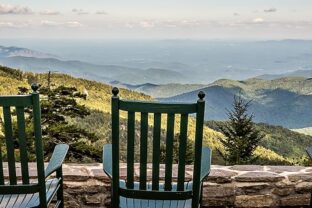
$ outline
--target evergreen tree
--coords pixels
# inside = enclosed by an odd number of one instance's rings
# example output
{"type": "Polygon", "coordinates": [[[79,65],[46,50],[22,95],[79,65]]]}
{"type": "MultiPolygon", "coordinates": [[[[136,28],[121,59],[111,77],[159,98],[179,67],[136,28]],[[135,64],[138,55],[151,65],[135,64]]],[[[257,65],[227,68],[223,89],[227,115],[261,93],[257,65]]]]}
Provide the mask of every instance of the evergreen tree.
{"type": "MultiPolygon", "coordinates": [[[[85,162],[95,161],[99,162],[101,158],[101,152],[91,144],[99,139],[95,134],[90,132],[86,129],[79,128],[77,125],[68,122],[68,118],[83,118],[90,114],[90,110],[83,105],[79,104],[77,100],[82,99],[86,99],[85,95],[79,92],[76,88],[72,87],[59,86],[53,89],[50,89],[46,87],[41,87],[40,92],[42,135],[44,147],[44,154],[46,158],[50,157],[56,144],[65,143],[71,145],[68,154],[68,160],[73,162],[80,161],[87,161],[85,162]]],[[[26,126],[27,144],[29,151],[29,160],[34,160],[35,158],[33,133],[32,110],[31,108],[26,108],[25,111],[28,115],[26,117],[26,126]]],[[[19,146],[17,136],[17,124],[16,120],[13,120],[14,142],[15,147],[17,150],[19,146]]],[[[27,88],[19,87],[19,94],[29,94],[30,92],[27,88]]]]}
{"type": "Polygon", "coordinates": [[[255,127],[252,114],[249,115],[247,112],[250,105],[251,101],[247,102],[243,100],[241,96],[234,96],[233,109],[228,111],[228,115],[229,121],[224,125],[219,125],[218,127],[225,137],[220,139],[221,142],[225,148],[225,152],[219,151],[227,163],[232,164],[244,164],[252,162],[256,160],[253,154],[263,136],[255,127]]]}
{"type": "MultiPolygon", "coordinates": [[[[187,138],[186,148],[185,161],[186,164],[192,164],[194,159],[194,142],[189,138],[187,138]]],[[[179,142],[180,134],[175,134],[173,142],[173,162],[177,164],[179,161],[179,142]]],[[[166,159],[166,145],[164,139],[162,142],[161,140],[160,151],[160,159],[161,163],[165,163],[166,159]]]]}

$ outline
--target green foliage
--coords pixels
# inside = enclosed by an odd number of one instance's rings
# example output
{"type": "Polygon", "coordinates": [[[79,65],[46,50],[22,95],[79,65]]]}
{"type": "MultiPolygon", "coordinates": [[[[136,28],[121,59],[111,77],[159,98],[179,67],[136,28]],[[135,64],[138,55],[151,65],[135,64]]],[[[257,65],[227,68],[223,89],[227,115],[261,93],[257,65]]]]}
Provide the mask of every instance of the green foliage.
{"type": "Polygon", "coordinates": [[[229,122],[219,126],[220,131],[224,134],[225,138],[219,138],[225,149],[224,153],[220,149],[219,151],[223,156],[225,160],[230,164],[244,164],[252,162],[256,159],[253,154],[259,143],[263,137],[260,133],[256,128],[252,120],[253,116],[248,114],[247,112],[250,102],[246,102],[240,97],[234,96],[233,110],[229,111],[228,110],[229,122]]]}
{"type": "Polygon", "coordinates": [[[10,68],[4,66],[0,66],[0,76],[10,77],[11,78],[19,80],[23,80],[23,71],[19,70],[14,70],[10,68]]]}
{"type": "MultiPolygon", "coordinates": [[[[185,163],[188,164],[192,164],[194,159],[194,142],[188,138],[187,139],[187,143],[185,159],[185,163]]],[[[176,134],[174,138],[173,145],[173,163],[175,163],[177,164],[179,160],[179,134],[176,134]]],[[[165,140],[161,140],[160,153],[160,161],[161,163],[165,163],[166,155],[166,149],[165,140]]]]}
{"type": "Polygon", "coordinates": [[[294,164],[306,164],[306,154],[305,149],[311,145],[312,136],[306,135],[296,132],[290,130],[279,126],[274,126],[262,123],[257,124],[257,129],[261,131],[265,135],[264,139],[260,143],[261,145],[276,152],[281,155],[287,158],[294,164]]]}
{"type": "MultiPolygon", "coordinates": [[[[41,96],[42,131],[43,142],[44,144],[45,156],[49,157],[53,151],[55,145],[58,144],[65,143],[70,145],[69,153],[68,153],[70,162],[78,159],[86,161],[100,161],[101,155],[100,151],[94,151],[90,144],[98,140],[95,134],[88,132],[84,129],[82,129],[73,124],[68,124],[67,118],[73,118],[77,117],[82,118],[90,114],[89,110],[84,106],[77,103],[76,99],[85,99],[85,96],[78,92],[76,88],[72,87],[59,86],[53,89],[49,89],[43,86],[40,90],[41,96]]],[[[34,156],[31,152],[34,151],[33,139],[28,139],[33,137],[32,118],[32,109],[27,107],[26,111],[28,114],[26,118],[26,132],[28,140],[26,141],[32,142],[28,146],[30,153],[30,157],[34,156]]],[[[29,93],[27,89],[19,86],[20,94],[29,93]]],[[[13,121],[13,129],[17,132],[16,121],[13,121]]],[[[16,144],[16,148],[18,148],[17,138],[13,138],[16,144]]]]}

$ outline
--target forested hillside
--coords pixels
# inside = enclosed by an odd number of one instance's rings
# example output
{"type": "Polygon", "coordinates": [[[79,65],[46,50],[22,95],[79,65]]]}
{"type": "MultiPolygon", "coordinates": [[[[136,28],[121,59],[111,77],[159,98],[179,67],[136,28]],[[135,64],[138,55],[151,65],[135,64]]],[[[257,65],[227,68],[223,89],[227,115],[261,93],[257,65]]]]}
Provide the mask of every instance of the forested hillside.
{"type": "MultiPolygon", "coordinates": [[[[231,107],[234,95],[240,94],[246,101],[251,100],[250,112],[254,113],[256,122],[268,123],[274,125],[280,125],[287,128],[300,128],[312,126],[312,111],[310,111],[310,106],[312,102],[312,79],[306,78],[284,78],[273,80],[249,79],[244,81],[228,80],[219,80],[211,84],[207,87],[201,89],[207,94],[206,99],[206,120],[226,120],[227,118],[226,109],[232,108],[231,107]]],[[[190,92],[164,99],[160,99],[163,101],[178,102],[188,102],[191,98],[195,96],[198,90],[190,92]]]]}
{"type": "MultiPolygon", "coordinates": [[[[287,159],[290,163],[295,164],[304,164],[308,162],[307,157],[305,150],[308,147],[312,145],[311,140],[312,142],[312,136],[306,135],[284,128],[280,126],[275,126],[263,123],[255,123],[256,127],[264,136],[263,140],[261,140],[260,145],[266,148],[271,150],[287,159]]],[[[207,121],[206,124],[209,128],[219,131],[221,126],[225,125],[226,122],[218,121],[207,121]]]]}
{"type": "MultiPolygon", "coordinates": [[[[66,121],[68,125],[74,125],[76,129],[81,129],[95,135],[96,141],[84,137],[82,140],[77,140],[81,145],[73,144],[80,152],[93,151],[89,155],[96,154],[99,159],[103,144],[111,142],[110,130],[111,130],[110,122],[111,118],[110,112],[111,106],[110,107],[111,91],[112,87],[98,82],[75,78],[68,75],[56,73],[50,76],[47,74],[37,74],[15,70],[4,67],[0,67],[0,95],[18,94],[18,87],[22,87],[30,89],[30,83],[36,82],[42,85],[42,87],[47,87],[50,83],[51,89],[56,89],[59,87],[71,87],[75,89],[80,93],[86,95],[86,99],[74,98],[78,104],[86,107],[90,113],[82,117],[78,116],[67,116],[66,121]]],[[[290,164],[289,160],[273,151],[264,147],[260,147],[255,151],[259,157],[258,164],[290,164]]],[[[214,149],[222,149],[222,146],[218,139],[222,134],[205,126],[204,129],[204,144],[214,149]]],[[[124,89],[120,89],[120,95],[122,99],[143,100],[153,100],[150,96],[124,89]]],[[[121,144],[126,145],[126,115],[122,113],[121,126],[121,144]]],[[[192,117],[189,122],[189,132],[188,137],[190,141],[189,146],[190,148],[194,137],[195,127],[195,121],[192,117]]],[[[215,150],[213,156],[213,163],[222,165],[223,161],[215,150]]],[[[153,118],[149,116],[149,143],[151,143],[153,118]]],[[[164,140],[165,134],[166,119],[163,115],[162,122],[162,137],[164,140]]],[[[98,161],[91,157],[84,158],[84,162],[93,161],[98,161]]],[[[136,135],[139,135],[139,123],[136,124],[136,135]]],[[[179,118],[177,116],[176,129],[179,129],[179,118]]],[[[198,95],[194,95],[191,100],[196,101],[198,95]]],[[[150,149],[148,160],[152,159],[150,149]]],[[[135,144],[139,145],[138,137],[135,144]]],[[[75,158],[70,158],[70,161],[75,161],[75,158]]],[[[61,143],[60,139],[54,143],[61,143]]],[[[137,122],[141,118],[137,116],[137,122]]],[[[178,136],[178,132],[176,132],[176,139],[178,136]]],[[[124,150],[125,146],[120,147],[124,150]]],[[[162,145],[165,143],[163,139],[162,145]]]]}

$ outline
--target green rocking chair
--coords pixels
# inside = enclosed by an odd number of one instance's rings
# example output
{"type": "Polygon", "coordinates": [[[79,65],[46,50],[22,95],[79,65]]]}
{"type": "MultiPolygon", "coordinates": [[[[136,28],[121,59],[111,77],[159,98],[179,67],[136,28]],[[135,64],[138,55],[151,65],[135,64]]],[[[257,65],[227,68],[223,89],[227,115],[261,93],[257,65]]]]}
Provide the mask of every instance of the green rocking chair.
{"type": "Polygon", "coordinates": [[[5,144],[6,148],[0,146],[0,208],[15,208],[34,207],[47,208],[51,202],[55,195],[57,200],[53,203],[54,207],[64,207],[63,190],[62,164],[68,150],[68,145],[64,144],[56,145],[50,161],[45,170],[44,161],[43,148],[41,134],[41,111],[39,99],[39,95],[37,91],[39,87],[35,84],[32,84],[33,93],[29,95],[5,96],[0,96],[0,109],[3,108],[3,113],[5,144]],[[35,149],[37,169],[37,177],[35,181],[30,180],[27,149],[27,140],[25,130],[25,107],[32,107],[34,135],[35,139],[35,149]],[[16,163],[16,157],[18,149],[16,149],[16,141],[13,140],[13,126],[11,110],[15,109],[17,121],[17,133],[20,161],[20,165],[16,163]],[[8,172],[3,164],[3,156],[6,154],[8,162],[8,172]],[[56,173],[56,177],[47,179],[54,172],[56,173]],[[18,173],[21,172],[21,180],[19,180],[18,173]],[[4,176],[7,171],[8,177],[4,176]]]}
{"type": "Polygon", "coordinates": [[[113,208],[139,207],[164,208],[199,208],[201,203],[203,181],[205,177],[209,175],[211,162],[211,150],[206,147],[202,147],[203,129],[205,101],[204,100],[205,95],[202,91],[198,95],[199,99],[197,103],[185,104],[141,102],[120,100],[118,96],[119,91],[118,88],[113,88],[112,107],[112,144],[103,145],[103,166],[104,172],[112,179],[112,201],[111,203],[113,208]],[[191,181],[185,181],[185,161],[187,142],[188,115],[196,113],[196,129],[195,140],[193,177],[191,181]],[[120,154],[119,139],[119,114],[121,110],[128,112],[127,129],[127,176],[125,181],[120,178],[119,167],[120,154]],[[134,143],[135,133],[135,113],[137,112],[141,114],[140,144],[138,148],[140,152],[140,172],[139,181],[135,181],[134,174],[134,153],[135,147],[134,143]],[[174,133],[175,115],[181,115],[180,127],[178,168],[177,181],[173,181],[172,173],[173,153],[174,133]],[[162,114],[167,114],[167,120],[165,171],[164,180],[160,178],[160,150],[161,118],[162,114]],[[152,178],[150,182],[147,179],[148,113],[154,116],[152,151],[152,178]]]}

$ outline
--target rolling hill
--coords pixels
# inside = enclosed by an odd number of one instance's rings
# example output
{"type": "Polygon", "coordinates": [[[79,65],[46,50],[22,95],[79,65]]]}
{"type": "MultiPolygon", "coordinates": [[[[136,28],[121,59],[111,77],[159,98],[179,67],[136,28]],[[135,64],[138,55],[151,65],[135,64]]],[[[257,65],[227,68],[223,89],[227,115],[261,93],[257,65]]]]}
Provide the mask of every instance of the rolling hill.
{"type": "MultiPolygon", "coordinates": [[[[297,70],[295,71],[286,73],[278,74],[266,74],[255,77],[261,79],[270,80],[277,79],[287,77],[300,77],[311,78],[312,76],[312,70],[297,70]]],[[[312,66],[311,66],[308,68],[312,68],[312,66]]]]}
{"type": "MultiPolygon", "coordinates": [[[[310,106],[312,102],[312,80],[305,78],[280,78],[282,79],[271,80],[251,79],[243,81],[227,80],[219,80],[209,85],[208,87],[200,89],[206,93],[206,120],[226,120],[227,118],[226,109],[231,109],[234,95],[240,94],[246,101],[252,100],[250,108],[250,112],[254,114],[256,122],[262,122],[274,125],[280,125],[289,128],[300,128],[312,126],[312,113],[310,110],[310,106]]],[[[169,102],[189,102],[190,98],[195,96],[199,90],[190,92],[159,100],[169,102]]]]}
{"type": "Polygon", "coordinates": [[[170,97],[183,93],[189,92],[206,87],[208,85],[196,84],[184,84],[174,83],[159,85],[148,83],[137,85],[133,85],[127,84],[117,81],[113,81],[109,83],[113,85],[114,86],[121,87],[143,93],[151,96],[155,98],[163,98],[170,97]]]}

